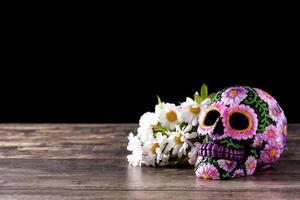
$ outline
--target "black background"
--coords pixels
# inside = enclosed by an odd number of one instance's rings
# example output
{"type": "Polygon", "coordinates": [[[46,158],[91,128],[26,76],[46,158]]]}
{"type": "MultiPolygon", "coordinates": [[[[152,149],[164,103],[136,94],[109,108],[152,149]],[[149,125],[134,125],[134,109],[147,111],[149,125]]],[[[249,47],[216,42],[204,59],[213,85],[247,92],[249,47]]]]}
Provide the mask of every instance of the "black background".
{"type": "Polygon", "coordinates": [[[11,84],[6,82],[2,84],[3,88],[1,98],[1,111],[0,116],[1,122],[69,122],[74,123],[81,122],[90,123],[107,122],[111,123],[120,122],[138,122],[140,115],[147,111],[153,111],[156,103],[156,95],[159,95],[163,101],[178,103],[184,101],[186,96],[192,97],[194,92],[200,89],[201,84],[205,82],[208,86],[210,92],[218,91],[226,86],[235,85],[247,85],[261,88],[273,95],[277,100],[286,113],[289,122],[300,122],[298,114],[298,80],[288,73],[284,73],[276,70],[276,73],[260,72],[258,68],[241,67],[238,69],[231,69],[225,66],[223,70],[219,70],[216,66],[204,66],[199,60],[199,66],[193,66],[186,64],[179,65],[177,69],[173,60],[174,67],[165,68],[153,65],[148,67],[141,66],[137,69],[131,69],[126,67],[122,70],[117,68],[107,71],[103,69],[94,70],[83,67],[76,69],[70,69],[66,72],[58,69],[41,72],[35,75],[20,72],[22,75],[15,77],[13,73],[9,80],[11,84]],[[139,72],[134,75],[134,71],[139,72]]]}
{"type": "Polygon", "coordinates": [[[130,122],[137,123],[139,118],[144,112],[153,111],[156,103],[156,95],[160,96],[163,101],[176,103],[184,101],[186,96],[192,97],[195,91],[199,90],[202,83],[207,83],[210,92],[214,92],[231,85],[246,85],[260,88],[268,92],[276,98],[286,114],[289,122],[300,122],[298,97],[299,89],[299,76],[296,69],[299,65],[297,49],[299,45],[297,27],[282,21],[274,21],[274,26],[269,22],[262,25],[250,23],[237,23],[220,22],[216,25],[205,26],[201,23],[187,23],[183,21],[169,20],[165,21],[150,19],[138,21],[133,21],[136,17],[126,20],[121,17],[114,20],[101,19],[91,22],[72,17],[61,19],[46,19],[35,21],[39,17],[34,16],[30,19],[17,18],[13,23],[9,23],[5,33],[2,58],[2,67],[0,83],[0,122],[18,122],[25,123],[29,122],[104,123],[130,122]]]}

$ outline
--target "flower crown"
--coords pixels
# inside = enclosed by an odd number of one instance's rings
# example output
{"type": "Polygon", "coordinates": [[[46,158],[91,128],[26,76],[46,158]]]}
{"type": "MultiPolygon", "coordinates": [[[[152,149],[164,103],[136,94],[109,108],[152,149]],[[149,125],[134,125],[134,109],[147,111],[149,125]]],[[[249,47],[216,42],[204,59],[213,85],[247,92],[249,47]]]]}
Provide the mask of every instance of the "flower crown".
{"type": "Polygon", "coordinates": [[[197,135],[198,119],[206,110],[210,104],[211,100],[215,93],[209,94],[208,96],[208,90],[206,84],[201,85],[200,94],[196,91],[193,99],[188,97],[187,96],[186,101],[178,105],[162,102],[158,96],[158,103],[155,107],[155,112],[147,112],[140,117],[139,126],[137,130],[137,134],[130,133],[128,137],[129,141],[127,148],[132,153],[126,157],[130,165],[137,166],[143,166],[141,165],[152,166],[179,165],[189,164],[193,166],[196,162],[197,156],[197,147],[199,144],[200,139],[197,135]]]}

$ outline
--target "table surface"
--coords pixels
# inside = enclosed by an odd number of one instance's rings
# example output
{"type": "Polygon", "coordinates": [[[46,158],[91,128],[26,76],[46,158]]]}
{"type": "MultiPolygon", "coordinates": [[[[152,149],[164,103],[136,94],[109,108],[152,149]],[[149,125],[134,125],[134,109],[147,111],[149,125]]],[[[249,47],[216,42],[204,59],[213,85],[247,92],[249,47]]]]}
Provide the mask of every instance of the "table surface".
{"type": "Polygon", "coordinates": [[[269,199],[300,199],[300,145],[300,124],[290,124],[287,146],[280,160],[272,169],[258,173],[252,176],[225,181],[214,181],[197,179],[194,175],[192,168],[170,168],[134,167],[128,166],[126,158],[127,135],[132,130],[136,128],[136,124],[1,124],[0,129],[0,199],[26,199],[30,200],[43,199],[63,200],[69,199],[181,199],[261,199],[265,197],[269,199]]]}

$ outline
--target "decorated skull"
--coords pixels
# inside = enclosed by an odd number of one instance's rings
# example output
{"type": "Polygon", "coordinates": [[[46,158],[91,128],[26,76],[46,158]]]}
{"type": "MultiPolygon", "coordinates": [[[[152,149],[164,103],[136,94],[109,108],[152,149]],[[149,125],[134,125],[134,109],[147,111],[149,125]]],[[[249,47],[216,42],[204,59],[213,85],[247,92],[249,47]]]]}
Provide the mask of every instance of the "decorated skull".
{"type": "Polygon", "coordinates": [[[196,176],[206,179],[229,179],[235,177],[239,177],[253,174],[256,170],[269,168],[274,163],[278,160],[285,147],[287,132],[287,122],[284,113],[272,96],[262,90],[245,86],[238,86],[226,88],[218,92],[212,99],[212,103],[205,113],[201,114],[199,121],[198,134],[203,141],[198,150],[198,158],[195,167],[196,176]]]}

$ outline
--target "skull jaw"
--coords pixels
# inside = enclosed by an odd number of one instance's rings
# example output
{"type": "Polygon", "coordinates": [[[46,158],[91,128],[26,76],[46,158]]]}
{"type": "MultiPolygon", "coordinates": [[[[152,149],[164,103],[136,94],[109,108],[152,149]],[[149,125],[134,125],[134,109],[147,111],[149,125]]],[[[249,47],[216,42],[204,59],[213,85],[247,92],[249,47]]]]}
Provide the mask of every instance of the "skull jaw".
{"type": "Polygon", "coordinates": [[[209,179],[228,179],[245,176],[249,173],[246,169],[246,160],[249,155],[248,149],[250,149],[246,143],[238,148],[232,146],[221,144],[223,140],[212,140],[204,143],[199,146],[198,153],[198,160],[195,166],[196,175],[201,178],[207,179],[207,175],[203,176],[196,172],[200,171],[211,170],[206,168],[210,168],[218,171],[214,174],[218,174],[214,177],[209,177],[209,179]]]}

